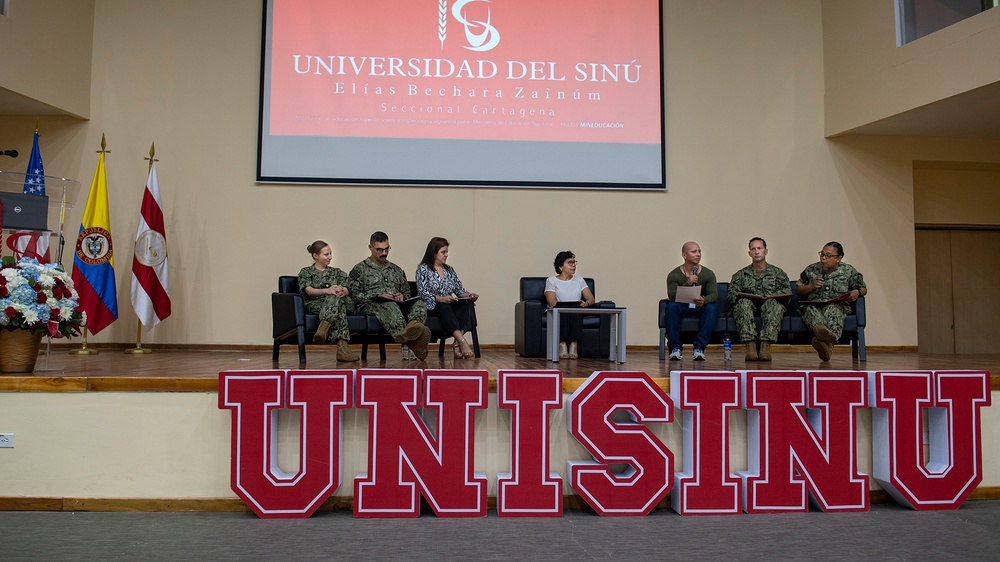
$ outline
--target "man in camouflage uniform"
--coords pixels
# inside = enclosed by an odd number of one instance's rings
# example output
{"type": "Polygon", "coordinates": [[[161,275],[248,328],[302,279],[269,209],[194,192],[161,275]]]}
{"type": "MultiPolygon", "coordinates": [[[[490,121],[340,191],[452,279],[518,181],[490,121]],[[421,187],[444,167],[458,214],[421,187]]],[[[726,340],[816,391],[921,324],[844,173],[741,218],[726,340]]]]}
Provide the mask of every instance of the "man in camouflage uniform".
{"type": "Polygon", "coordinates": [[[351,293],[354,297],[355,308],[360,314],[374,314],[385,330],[398,342],[409,346],[420,361],[426,359],[428,343],[430,339],[430,330],[424,325],[427,315],[426,305],[421,298],[403,305],[402,301],[411,297],[409,285],[405,274],[401,268],[387,260],[390,247],[387,234],[378,231],[372,234],[369,245],[370,257],[355,265],[350,273],[351,293]],[[372,297],[379,297],[375,302],[372,297]]]}
{"type": "Polygon", "coordinates": [[[738,294],[742,293],[767,297],[783,295],[790,295],[790,283],[787,274],[781,269],[766,262],[767,250],[766,243],[761,237],[754,237],[749,242],[749,255],[753,261],[750,265],[736,272],[732,277],[728,290],[727,299],[735,320],[741,341],[746,344],[746,361],[768,361],[772,359],[770,349],[772,343],[776,342],[781,320],[786,311],[787,305],[779,299],[752,299],[738,294]],[[759,335],[756,328],[755,313],[759,308],[762,326],[759,335]]]}
{"type": "Polygon", "coordinates": [[[844,255],[843,245],[835,241],[827,243],[819,254],[821,260],[808,266],[801,273],[796,290],[799,295],[808,295],[805,300],[810,301],[828,301],[833,299],[844,298],[838,302],[826,304],[808,305],[800,304],[800,314],[805,325],[814,332],[812,343],[822,361],[827,361],[831,358],[834,344],[841,338],[845,318],[851,311],[853,302],[867,293],[867,288],[862,275],[852,266],[841,261],[844,255]]]}

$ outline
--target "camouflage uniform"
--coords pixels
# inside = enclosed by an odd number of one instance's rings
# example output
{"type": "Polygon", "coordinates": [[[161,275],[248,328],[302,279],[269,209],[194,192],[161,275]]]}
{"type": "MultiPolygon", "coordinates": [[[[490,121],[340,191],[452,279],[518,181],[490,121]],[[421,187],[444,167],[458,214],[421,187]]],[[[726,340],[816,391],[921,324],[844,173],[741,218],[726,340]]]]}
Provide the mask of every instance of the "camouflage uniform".
{"type": "Polygon", "coordinates": [[[376,295],[401,293],[405,299],[411,297],[409,285],[404,272],[399,266],[387,261],[384,265],[380,265],[372,259],[368,258],[357,264],[350,272],[350,290],[353,295],[356,309],[362,313],[375,315],[383,327],[399,342],[403,341],[402,334],[408,322],[414,320],[424,323],[427,316],[426,305],[422,299],[406,305],[401,305],[394,302],[373,302],[370,298],[376,295]]]}
{"type": "MultiPolygon", "coordinates": [[[[758,305],[748,298],[736,298],[739,292],[765,296],[772,296],[790,294],[790,283],[787,274],[775,265],[767,264],[762,274],[756,274],[752,264],[734,273],[726,296],[735,320],[741,341],[746,342],[756,341],[758,337],[754,316],[758,305]]],[[[767,299],[759,306],[762,326],[759,336],[760,341],[776,342],[781,320],[786,311],[787,305],[776,299],[767,299]]]]}
{"type": "Polygon", "coordinates": [[[327,337],[327,341],[349,340],[350,336],[347,324],[346,317],[353,309],[350,296],[342,298],[334,295],[308,296],[305,292],[305,288],[325,289],[335,285],[349,286],[348,275],[337,267],[327,267],[322,273],[313,266],[307,266],[300,270],[298,278],[299,287],[302,294],[306,310],[319,315],[320,321],[329,321],[331,326],[327,337]]]}
{"type": "MultiPolygon", "coordinates": [[[[824,278],[823,286],[805,296],[804,300],[830,300],[854,290],[859,290],[866,287],[862,274],[849,264],[841,262],[833,271],[823,274],[823,267],[819,261],[806,267],[801,274],[798,283],[802,285],[812,285],[819,276],[824,278]]],[[[826,325],[839,341],[842,334],[845,317],[849,314],[852,308],[851,302],[841,302],[824,305],[799,305],[800,315],[805,325],[811,330],[815,325],[822,324],[826,325]]]]}

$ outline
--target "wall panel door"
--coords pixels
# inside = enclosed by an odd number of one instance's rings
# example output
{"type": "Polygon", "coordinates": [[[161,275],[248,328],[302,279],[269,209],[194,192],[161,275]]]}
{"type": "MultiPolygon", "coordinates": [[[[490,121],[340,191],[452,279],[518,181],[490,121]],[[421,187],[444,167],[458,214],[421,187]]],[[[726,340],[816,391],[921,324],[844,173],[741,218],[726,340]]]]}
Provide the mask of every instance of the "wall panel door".
{"type": "Polygon", "coordinates": [[[918,351],[922,353],[939,353],[950,354],[955,353],[954,314],[952,279],[951,230],[917,230],[915,234],[918,335],[918,351]]]}
{"type": "Polygon", "coordinates": [[[997,324],[1000,319],[1000,293],[997,289],[1000,284],[1000,231],[951,231],[952,278],[955,326],[955,354],[980,353],[1000,353],[1000,331],[997,324]]]}

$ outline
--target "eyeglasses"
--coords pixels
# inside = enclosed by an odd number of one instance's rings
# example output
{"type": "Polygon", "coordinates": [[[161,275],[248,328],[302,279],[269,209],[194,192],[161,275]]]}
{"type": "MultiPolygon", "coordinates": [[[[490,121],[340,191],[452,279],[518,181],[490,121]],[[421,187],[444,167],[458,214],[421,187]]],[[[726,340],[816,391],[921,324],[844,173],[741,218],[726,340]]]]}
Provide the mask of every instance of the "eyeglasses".
{"type": "Polygon", "coordinates": [[[818,256],[822,259],[830,259],[828,258],[842,257],[838,254],[827,254],[829,253],[820,252],[818,256]]]}
{"type": "Polygon", "coordinates": [[[391,246],[386,246],[388,247],[382,248],[372,247],[372,250],[376,253],[387,253],[391,250],[391,246]]]}
{"type": "Polygon", "coordinates": [[[567,260],[565,263],[568,265],[575,266],[579,263],[577,260],[567,260]]]}

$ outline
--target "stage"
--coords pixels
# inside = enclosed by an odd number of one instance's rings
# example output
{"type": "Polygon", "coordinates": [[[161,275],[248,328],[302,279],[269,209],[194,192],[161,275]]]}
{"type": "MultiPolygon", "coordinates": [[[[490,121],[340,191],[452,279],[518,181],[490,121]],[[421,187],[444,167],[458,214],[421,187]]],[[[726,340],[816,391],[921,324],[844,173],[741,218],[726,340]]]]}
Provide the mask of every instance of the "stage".
{"type": "Polygon", "coordinates": [[[626,364],[615,364],[603,358],[586,358],[552,363],[543,358],[528,358],[517,355],[510,346],[484,346],[480,359],[454,359],[449,347],[442,360],[437,353],[437,344],[433,344],[426,361],[403,361],[398,346],[387,346],[387,361],[379,361],[377,347],[370,348],[368,360],[355,363],[337,363],[334,346],[307,346],[307,364],[299,366],[294,346],[283,346],[277,363],[272,363],[270,347],[207,348],[203,347],[173,348],[152,347],[150,354],[126,354],[126,347],[97,347],[98,355],[70,355],[69,350],[80,346],[54,348],[48,359],[48,367],[62,370],[42,371],[47,359],[41,355],[32,375],[0,375],[0,391],[71,392],[96,391],[148,391],[195,392],[217,391],[218,372],[227,370],[404,368],[437,369],[483,369],[489,372],[492,380],[499,369],[557,369],[563,372],[565,392],[572,392],[579,384],[579,380],[601,370],[643,371],[667,388],[670,370],[865,370],[986,370],[992,373],[992,390],[1000,390],[1000,354],[955,355],[923,354],[911,350],[868,348],[868,361],[861,362],[851,357],[850,346],[838,346],[830,362],[822,363],[810,346],[775,345],[772,362],[745,362],[737,345],[730,366],[725,365],[721,347],[711,345],[706,353],[706,361],[692,361],[690,347],[685,347],[684,361],[660,361],[655,347],[629,347],[626,364]]]}
{"type": "MultiPolygon", "coordinates": [[[[220,371],[245,370],[300,369],[294,347],[284,347],[277,364],[272,363],[270,346],[220,349],[155,347],[149,355],[126,354],[124,347],[101,346],[95,356],[69,355],[80,346],[54,348],[48,358],[40,356],[36,368],[62,369],[0,377],[0,432],[15,434],[14,449],[0,449],[0,509],[123,511],[241,511],[247,509],[231,490],[231,411],[219,409],[218,383],[220,371]]],[[[441,360],[434,345],[427,361],[403,361],[397,346],[388,347],[388,361],[378,362],[378,348],[370,349],[368,362],[337,363],[333,346],[308,346],[306,369],[484,369],[490,378],[489,407],[475,415],[475,468],[489,477],[489,497],[496,495],[496,475],[507,470],[510,462],[509,412],[497,408],[495,381],[498,370],[562,370],[564,400],[594,371],[644,371],[664,390],[669,390],[670,371],[770,370],[829,371],[972,370],[1000,373],[1000,355],[934,355],[869,347],[865,364],[852,359],[849,346],[838,346],[831,361],[823,364],[809,346],[775,346],[773,362],[745,362],[737,350],[730,367],[723,362],[721,348],[709,347],[706,361],[691,361],[689,347],[682,362],[659,361],[656,348],[629,348],[626,365],[593,358],[554,362],[517,356],[512,348],[484,346],[482,359],[454,360],[449,349],[441,360]]],[[[343,419],[342,482],[324,508],[350,507],[353,478],[367,470],[368,412],[358,408],[346,410],[343,419]]],[[[971,498],[1000,498],[1000,414],[996,405],[982,410],[983,480],[971,498]]],[[[567,432],[567,410],[563,408],[552,411],[551,470],[565,476],[567,460],[589,459],[587,451],[567,432]]],[[[300,424],[296,411],[284,410],[278,416],[278,464],[287,472],[297,471],[300,424]]],[[[732,443],[731,470],[746,470],[746,411],[730,416],[732,443]]],[[[867,410],[858,413],[858,469],[870,475],[872,469],[871,413],[867,410]]],[[[683,455],[681,423],[651,423],[651,429],[675,454],[675,470],[680,470],[683,455]]],[[[567,483],[564,487],[567,508],[580,505],[567,483]]],[[[872,480],[872,499],[888,499],[872,480]]],[[[1000,390],[1000,378],[995,374],[990,378],[993,394],[1000,390]]]]}

